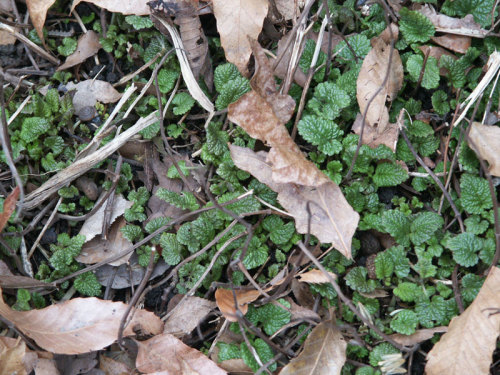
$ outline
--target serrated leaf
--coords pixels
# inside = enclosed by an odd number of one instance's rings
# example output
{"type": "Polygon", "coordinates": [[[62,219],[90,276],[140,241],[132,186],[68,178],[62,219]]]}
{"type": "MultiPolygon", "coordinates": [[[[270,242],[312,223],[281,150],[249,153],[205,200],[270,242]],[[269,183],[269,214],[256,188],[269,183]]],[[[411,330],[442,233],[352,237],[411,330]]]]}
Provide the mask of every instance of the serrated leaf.
{"type": "Polygon", "coordinates": [[[447,102],[448,97],[446,93],[442,90],[436,90],[432,95],[431,99],[433,107],[436,113],[440,115],[444,115],[450,111],[450,107],[448,101],[447,102]]]}
{"type": "MultiPolygon", "coordinates": [[[[347,41],[358,58],[364,59],[366,55],[370,52],[371,48],[370,42],[366,36],[361,34],[355,34],[355,35],[348,37],[347,41]]],[[[350,63],[354,63],[355,59],[350,48],[348,48],[345,41],[341,41],[335,48],[335,52],[338,52],[338,58],[341,58],[350,63]]]]}
{"type": "Polygon", "coordinates": [[[453,259],[459,264],[466,267],[470,267],[475,265],[478,261],[478,257],[477,253],[482,249],[482,243],[480,239],[473,234],[465,232],[460,234],[453,238],[448,241],[447,246],[453,253],[453,259]]]}
{"type": "Polygon", "coordinates": [[[178,264],[182,260],[181,253],[182,249],[182,245],[178,241],[175,234],[171,233],[162,233],[160,240],[160,244],[162,248],[162,256],[167,264],[174,266],[178,264]]]}
{"type": "Polygon", "coordinates": [[[354,290],[364,293],[369,293],[376,289],[376,282],[373,280],[367,280],[366,278],[368,273],[366,267],[354,267],[345,277],[346,284],[354,290]]]}
{"type": "Polygon", "coordinates": [[[415,329],[417,325],[418,321],[417,315],[413,311],[409,310],[403,310],[398,312],[395,317],[391,320],[390,325],[392,329],[398,333],[406,335],[410,335],[415,333],[415,329]]]}
{"type": "Polygon", "coordinates": [[[199,208],[199,205],[193,193],[189,192],[176,193],[160,187],[156,192],[155,195],[159,198],[179,208],[193,211],[199,208]]]}
{"type": "Polygon", "coordinates": [[[443,218],[439,215],[433,212],[425,212],[418,214],[411,224],[410,235],[411,240],[415,245],[419,245],[430,239],[437,230],[442,227],[444,222],[443,218]]]}
{"type": "Polygon", "coordinates": [[[480,214],[484,212],[484,210],[490,209],[493,205],[487,180],[467,173],[461,176],[460,181],[461,196],[460,201],[465,210],[469,213],[474,214],[480,214]]]}
{"type": "Polygon", "coordinates": [[[181,92],[177,94],[176,94],[173,100],[172,101],[173,109],[173,113],[176,115],[182,115],[189,111],[193,106],[195,102],[195,101],[191,96],[191,95],[185,92],[181,92]]]}
{"type": "MultiPolygon", "coordinates": [[[[421,83],[422,87],[429,89],[436,89],[439,85],[440,77],[439,73],[439,69],[437,61],[434,57],[429,57],[426,62],[423,77],[421,83]]],[[[413,82],[418,82],[421,72],[423,66],[424,58],[419,55],[413,55],[408,58],[406,63],[406,67],[408,71],[413,82]]]]}
{"type": "Polygon", "coordinates": [[[401,18],[399,22],[401,33],[402,31],[403,36],[408,43],[425,42],[429,40],[433,36],[435,32],[435,28],[431,21],[424,15],[416,11],[411,11],[406,8],[402,8],[400,11],[401,18]]]}
{"type": "Polygon", "coordinates": [[[314,96],[308,101],[307,106],[315,112],[317,116],[324,118],[328,120],[333,120],[339,116],[341,109],[348,107],[350,103],[350,98],[348,94],[338,86],[331,82],[326,81],[318,84],[315,89],[314,96]]]}
{"type": "MultiPolygon", "coordinates": [[[[279,306],[274,304],[269,303],[257,309],[258,319],[263,324],[263,328],[266,334],[270,336],[275,333],[285,325],[289,323],[292,316],[290,312],[279,306]]],[[[282,299],[277,301],[290,309],[290,303],[282,299]]]]}
{"type": "Polygon", "coordinates": [[[376,185],[380,187],[396,186],[400,184],[408,179],[408,174],[406,170],[398,164],[388,163],[382,163],[377,166],[374,176],[373,174],[373,180],[376,185]]]}
{"type": "Polygon", "coordinates": [[[133,26],[135,30],[140,30],[145,28],[149,28],[153,26],[153,23],[149,17],[143,17],[135,15],[130,15],[125,17],[125,21],[129,24],[133,26]]]}
{"type": "Polygon", "coordinates": [[[23,120],[22,127],[20,135],[21,139],[27,142],[31,142],[37,139],[41,135],[47,132],[50,128],[50,123],[47,119],[39,117],[28,117],[23,120]]]}
{"type": "Polygon", "coordinates": [[[390,277],[394,271],[394,264],[392,256],[386,252],[382,252],[376,255],[375,262],[375,272],[378,279],[384,280],[390,277]]]}
{"type": "Polygon", "coordinates": [[[328,155],[333,155],[338,153],[342,150],[342,145],[339,139],[342,135],[343,131],[339,129],[338,125],[332,121],[327,120],[316,116],[312,116],[305,116],[299,121],[298,128],[299,134],[307,141],[318,147],[318,150],[328,155]]]}
{"type": "Polygon", "coordinates": [[[221,93],[225,84],[232,80],[236,79],[241,76],[236,66],[230,63],[226,63],[217,66],[214,72],[214,83],[217,93],[221,93]]]}
{"type": "Polygon", "coordinates": [[[410,244],[409,235],[410,229],[409,227],[410,221],[401,211],[397,210],[390,210],[383,213],[383,225],[385,230],[399,243],[404,246],[406,246],[410,244]]]}
{"type": "MultiPolygon", "coordinates": [[[[179,73],[174,71],[165,69],[161,69],[158,73],[158,85],[161,93],[165,94],[166,93],[170,92],[174,87],[177,80],[179,76],[179,73]]],[[[176,99],[179,100],[181,99],[176,99]]],[[[175,104],[177,103],[172,103],[175,104]]]]}
{"type": "Polygon", "coordinates": [[[221,89],[219,95],[216,100],[215,105],[218,110],[222,110],[226,108],[230,104],[236,101],[244,94],[250,90],[250,85],[248,80],[243,77],[239,76],[224,84],[221,89]]]}
{"type": "Polygon", "coordinates": [[[421,296],[423,292],[422,287],[414,283],[408,282],[401,282],[393,291],[394,295],[395,295],[405,302],[413,302],[417,300],[421,296]]]}

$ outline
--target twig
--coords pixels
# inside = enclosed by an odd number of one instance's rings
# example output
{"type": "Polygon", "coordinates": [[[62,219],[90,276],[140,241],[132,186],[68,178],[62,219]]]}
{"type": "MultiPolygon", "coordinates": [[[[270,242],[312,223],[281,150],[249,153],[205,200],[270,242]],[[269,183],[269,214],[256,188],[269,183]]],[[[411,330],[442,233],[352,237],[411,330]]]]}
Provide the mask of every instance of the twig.
{"type": "Polygon", "coordinates": [[[32,256],[36,248],[46,231],[52,224],[54,220],[54,218],[57,213],[58,208],[61,203],[63,198],[61,197],[60,197],[57,202],[49,218],[45,224],[42,230],[37,237],[30,250],[28,254],[28,258],[29,260],[32,256]]]}
{"type": "MultiPolygon", "coordinates": [[[[109,195],[109,196],[106,202],[102,226],[101,239],[106,240],[107,239],[108,229],[110,224],[114,201],[115,194],[113,193],[109,195]]],[[[119,178],[122,166],[123,160],[122,156],[120,154],[116,163],[114,173],[116,178],[117,175],[119,180],[119,178]]]]}

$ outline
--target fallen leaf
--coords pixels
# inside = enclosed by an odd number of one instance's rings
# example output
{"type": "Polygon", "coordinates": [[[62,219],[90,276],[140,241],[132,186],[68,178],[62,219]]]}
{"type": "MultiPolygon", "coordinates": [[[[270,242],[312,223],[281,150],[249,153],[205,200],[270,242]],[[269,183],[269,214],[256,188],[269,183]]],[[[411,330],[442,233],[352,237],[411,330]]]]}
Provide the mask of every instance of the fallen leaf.
{"type": "MultiPolygon", "coordinates": [[[[440,58],[444,55],[449,56],[456,61],[457,57],[448,51],[441,47],[424,45],[425,46],[419,46],[419,49],[423,52],[424,56],[428,54],[429,57],[435,57],[438,62],[438,66],[440,62],[440,58]]],[[[448,74],[448,69],[441,67],[439,71],[440,75],[445,76],[448,74]]]]}
{"type": "Polygon", "coordinates": [[[432,37],[431,40],[437,44],[453,51],[459,53],[465,54],[468,49],[471,45],[471,38],[466,36],[457,35],[449,34],[444,34],[446,35],[432,37]]]}
{"type": "Polygon", "coordinates": [[[279,12],[283,17],[285,21],[291,20],[296,16],[300,15],[300,10],[299,3],[294,0],[275,0],[275,4],[277,9],[279,12]]]}
{"type": "Polygon", "coordinates": [[[60,373],[56,366],[56,362],[52,359],[40,358],[37,362],[34,369],[35,373],[35,375],[59,375],[60,373]]]}
{"type": "MultiPolygon", "coordinates": [[[[274,72],[280,79],[285,79],[288,71],[288,63],[291,58],[293,49],[289,47],[285,49],[287,42],[288,38],[293,37],[294,39],[295,33],[290,32],[283,36],[278,42],[277,56],[283,55],[276,68],[274,72]]],[[[300,69],[296,69],[293,78],[296,84],[302,87],[306,84],[307,78],[304,72],[300,69]]],[[[303,50],[303,46],[299,53],[299,57],[303,50]]]]}
{"type": "MultiPolygon", "coordinates": [[[[231,374],[236,374],[243,375],[247,373],[250,375],[255,373],[245,364],[244,359],[240,358],[231,359],[223,361],[219,361],[219,354],[220,348],[218,345],[214,345],[213,351],[211,352],[210,359],[214,361],[220,367],[224,370],[231,374]]],[[[225,325],[222,332],[218,336],[218,342],[222,342],[228,344],[236,344],[238,347],[244,341],[243,337],[239,334],[233,332],[229,329],[229,325],[225,325]]]]}
{"type": "Polygon", "coordinates": [[[443,335],[440,340],[427,355],[427,363],[425,369],[426,374],[431,375],[437,374],[441,375],[454,374],[489,374],[493,351],[495,350],[498,336],[500,332],[500,284],[500,268],[492,267],[484,283],[472,304],[460,315],[452,319],[449,325],[448,332],[443,335]]]}
{"type": "Polygon", "coordinates": [[[78,113],[83,108],[88,106],[93,107],[96,103],[98,101],[102,103],[115,103],[121,98],[122,94],[115,90],[109,82],[89,79],[89,80],[82,81],[75,85],[72,81],[65,86],[69,91],[76,90],[72,100],[75,112],[78,113]]]}
{"type": "MultiPolygon", "coordinates": [[[[389,128],[397,128],[396,124],[389,124],[389,113],[386,105],[386,100],[392,101],[397,95],[402,86],[403,80],[403,68],[399,52],[393,48],[388,79],[384,82],[389,64],[391,35],[388,27],[377,37],[371,39],[372,48],[365,58],[362,65],[357,81],[357,99],[360,109],[360,113],[363,114],[372,100],[366,115],[365,127],[362,143],[375,147],[379,144],[385,144],[394,151],[398,135],[397,129],[386,129],[389,128]],[[371,100],[375,94],[377,95],[371,100]],[[377,140],[380,136],[381,140],[377,140]]],[[[397,40],[399,31],[396,25],[391,24],[393,38],[397,40]]],[[[361,126],[359,126],[356,133],[360,134],[361,126]]]]}
{"type": "MultiPolygon", "coordinates": [[[[0,297],[0,314],[16,326],[19,330],[32,339],[42,348],[48,351],[59,354],[74,354],[85,353],[102,349],[114,342],[117,338],[120,321],[127,308],[126,303],[107,301],[94,298],[75,298],[65,302],[38,310],[24,311],[13,311],[0,297]]],[[[161,320],[152,313],[144,310],[136,310],[131,321],[125,329],[124,336],[130,336],[134,334],[134,329],[139,328],[147,334],[159,334],[163,328],[161,320]]]]}
{"type": "Polygon", "coordinates": [[[302,306],[309,309],[313,309],[315,304],[315,299],[313,294],[308,284],[304,283],[300,283],[299,281],[294,278],[292,281],[291,287],[296,301],[302,306]]]}
{"type": "Polygon", "coordinates": [[[77,45],[76,51],[66,58],[66,61],[62,65],[57,68],[57,71],[63,70],[81,63],[90,57],[96,54],[101,47],[98,34],[91,30],[80,36],[78,40],[77,45]]]}
{"type": "Polygon", "coordinates": [[[33,24],[40,39],[44,41],[43,31],[43,27],[46,19],[46,15],[48,10],[55,2],[55,0],[26,0],[26,3],[31,20],[33,24]]]}
{"type": "Polygon", "coordinates": [[[3,202],[3,212],[0,213],[0,233],[3,230],[13,212],[14,212],[16,205],[20,192],[20,190],[18,186],[11,192],[3,202]]]}
{"type": "Polygon", "coordinates": [[[426,4],[418,11],[425,15],[433,24],[437,32],[467,36],[479,38],[483,38],[488,34],[488,30],[482,29],[480,25],[474,21],[474,16],[471,14],[467,14],[464,18],[460,19],[447,16],[436,12],[434,8],[426,4]]]}
{"type": "Polygon", "coordinates": [[[0,275],[3,276],[14,276],[14,275],[11,271],[8,265],[2,260],[0,260],[0,275]]]}
{"type": "Polygon", "coordinates": [[[291,321],[313,321],[320,322],[321,318],[318,313],[308,308],[299,305],[294,302],[292,298],[286,297],[286,301],[290,303],[291,321]]]}
{"type": "Polygon", "coordinates": [[[125,15],[135,15],[142,16],[150,14],[150,9],[148,5],[149,0],[119,0],[121,1],[113,0],[74,0],[71,7],[71,13],[80,2],[86,2],[91,3],[97,6],[105,9],[112,13],[121,13],[125,15]]]}
{"type": "Polygon", "coordinates": [[[138,348],[138,352],[136,362],[137,369],[144,373],[154,373],[168,375],[184,374],[215,375],[223,375],[228,374],[218,366],[201,352],[186,345],[181,341],[172,335],[164,333],[145,341],[136,341],[138,348]]]}
{"type": "Polygon", "coordinates": [[[5,30],[0,30],[0,45],[11,45],[16,43],[17,39],[13,34],[5,30]]]}
{"type": "Polygon", "coordinates": [[[469,136],[474,144],[480,157],[489,162],[489,173],[500,178],[500,127],[493,125],[483,125],[478,122],[473,122],[470,131],[469,136]]]}
{"type": "MultiPolygon", "coordinates": [[[[107,204],[103,204],[95,213],[86,220],[80,230],[79,235],[84,235],[87,242],[96,236],[102,233],[103,224],[106,205],[107,204]]],[[[133,202],[127,200],[120,195],[117,195],[114,197],[112,210],[110,217],[110,225],[119,217],[123,215],[126,209],[132,207],[133,202]]]]}
{"type": "Polygon", "coordinates": [[[441,327],[436,327],[428,329],[419,329],[414,333],[410,335],[397,334],[393,334],[389,336],[391,338],[399,344],[410,347],[430,339],[437,333],[442,333],[448,331],[448,327],[444,326],[439,326],[441,327]]]}
{"type": "Polygon", "coordinates": [[[101,355],[99,361],[99,368],[107,375],[127,375],[133,373],[132,369],[123,363],[103,355],[101,355]]]}
{"type": "Polygon", "coordinates": [[[0,11],[4,12],[5,13],[11,13],[13,12],[13,8],[12,3],[10,0],[0,0],[0,11]]]}
{"type": "MultiPolygon", "coordinates": [[[[217,306],[221,312],[227,320],[233,322],[237,322],[238,320],[236,316],[237,311],[234,300],[233,291],[225,289],[218,288],[215,293],[215,297],[217,306]]],[[[260,291],[256,290],[235,290],[236,299],[238,304],[238,308],[244,316],[248,310],[248,304],[258,299],[261,295],[260,291]]],[[[266,291],[270,289],[264,290],[266,291]]]]}
{"type": "Polygon", "coordinates": [[[305,374],[325,375],[340,374],[346,359],[346,350],[347,344],[339,330],[331,321],[327,321],[321,323],[314,328],[305,341],[303,351],[281,370],[280,375],[305,374]]]}
{"type": "Polygon", "coordinates": [[[236,166],[246,171],[278,193],[278,201],[294,218],[297,231],[304,234],[308,232],[308,212],[307,208],[308,202],[311,213],[311,234],[315,235],[321,243],[330,243],[347,258],[351,259],[351,242],[359,220],[359,216],[348,203],[337,185],[329,180],[319,186],[307,186],[285,183],[278,183],[274,181],[272,167],[268,161],[268,154],[263,151],[256,153],[249,149],[230,145],[231,156],[236,166]]]}
{"type": "Polygon", "coordinates": [[[220,35],[221,44],[225,52],[227,61],[233,63],[244,76],[248,76],[248,70],[247,65],[252,51],[248,37],[255,40],[257,39],[262,29],[264,19],[268,12],[269,5],[267,0],[254,0],[250,1],[230,0],[212,0],[214,15],[217,22],[217,29],[220,35]]]}
{"type": "MultiPolygon", "coordinates": [[[[368,125],[366,120],[365,122],[362,143],[372,148],[375,148],[380,145],[385,145],[390,148],[394,153],[396,149],[399,134],[399,130],[396,124],[389,124],[389,126],[386,126],[384,130],[380,130],[377,126],[373,127],[368,125]]],[[[352,127],[353,133],[360,135],[363,117],[360,113],[358,113],[352,127]]]]}
{"type": "Polygon", "coordinates": [[[27,289],[36,288],[56,288],[56,286],[44,282],[39,280],[34,279],[30,277],[14,275],[0,275],[0,287],[6,289],[14,289],[23,288],[27,289]]]}
{"type": "MultiPolygon", "coordinates": [[[[94,264],[109,258],[122,252],[127,248],[133,244],[125,238],[121,230],[127,224],[125,218],[121,217],[111,225],[106,239],[104,239],[97,237],[84,244],[80,253],[75,259],[79,262],[86,264],[94,264]]],[[[130,252],[129,254],[113,262],[107,263],[112,266],[118,266],[127,263],[133,252],[130,252]]]]}
{"type": "Polygon", "coordinates": [[[163,333],[168,333],[180,338],[185,335],[191,333],[197,326],[215,307],[215,303],[203,298],[192,296],[186,296],[179,304],[175,306],[172,315],[166,320],[163,333]]]}
{"type": "MultiPolygon", "coordinates": [[[[321,270],[315,269],[309,271],[299,275],[298,276],[300,282],[304,282],[312,284],[327,283],[331,282],[330,281],[329,279],[321,270]]],[[[327,273],[335,280],[337,279],[337,275],[331,272],[327,273]]]]}
{"type": "Polygon", "coordinates": [[[5,375],[15,374],[22,375],[27,375],[28,373],[24,363],[25,359],[26,348],[26,344],[20,338],[16,340],[14,345],[0,345],[0,374],[5,375]]]}

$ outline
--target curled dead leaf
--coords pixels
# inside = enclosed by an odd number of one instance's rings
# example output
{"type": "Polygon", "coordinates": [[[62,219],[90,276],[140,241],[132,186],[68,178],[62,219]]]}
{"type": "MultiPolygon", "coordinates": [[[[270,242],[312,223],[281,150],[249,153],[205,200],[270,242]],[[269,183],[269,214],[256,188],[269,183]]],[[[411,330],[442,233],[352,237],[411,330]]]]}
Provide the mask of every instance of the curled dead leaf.
{"type": "Polygon", "coordinates": [[[444,34],[446,35],[432,37],[431,40],[437,44],[455,52],[465,54],[468,49],[471,45],[471,38],[466,36],[449,34],[444,34]]]}
{"type": "MultiPolygon", "coordinates": [[[[77,298],[41,309],[28,311],[13,311],[0,297],[0,314],[16,326],[19,330],[32,339],[42,348],[48,351],[59,354],[79,354],[99,350],[113,343],[117,338],[121,318],[127,309],[127,305],[123,303],[102,300],[95,298],[77,298]]],[[[163,325],[160,319],[150,312],[143,310],[136,310],[130,323],[125,329],[124,336],[134,335],[134,330],[140,328],[145,334],[159,334],[163,329],[163,325]]]]}
{"type": "Polygon", "coordinates": [[[89,79],[75,84],[71,82],[66,85],[67,90],[77,90],[72,99],[74,108],[77,113],[84,107],[93,107],[96,103],[98,101],[102,103],[116,103],[123,95],[116,90],[115,90],[109,82],[89,79]]]}
{"type": "Polygon", "coordinates": [[[482,29],[480,25],[474,21],[474,16],[471,14],[467,14],[463,19],[454,18],[443,14],[437,13],[435,9],[427,4],[426,3],[419,11],[427,17],[433,24],[437,32],[467,36],[479,38],[483,38],[488,34],[488,30],[482,29]]]}
{"type": "Polygon", "coordinates": [[[75,52],[68,56],[63,64],[57,68],[58,71],[63,70],[81,63],[89,57],[95,55],[102,46],[99,41],[99,35],[91,30],[80,36],[77,43],[77,47],[75,52]]]}
{"type": "Polygon", "coordinates": [[[201,352],[186,345],[183,342],[172,335],[164,333],[145,341],[136,341],[138,348],[138,352],[136,362],[137,369],[143,373],[172,374],[226,375],[227,373],[218,366],[201,352]]]}
{"type": "MultiPolygon", "coordinates": [[[[237,310],[234,301],[233,292],[230,290],[218,288],[215,293],[215,297],[217,306],[227,320],[233,322],[238,322],[236,315],[237,310]]],[[[248,310],[248,304],[254,301],[260,297],[261,293],[257,290],[235,290],[236,299],[238,304],[238,308],[244,316],[248,310]]]]}
{"type": "Polygon", "coordinates": [[[191,333],[204,318],[215,308],[215,304],[211,301],[201,298],[193,296],[187,296],[175,306],[172,313],[165,322],[164,333],[168,333],[180,338],[185,335],[191,333]]]}
{"type": "MultiPolygon", "coordinates": [[[[329,278],[320,270],[314,269],[309,271],[302,274],[298,275],[298,278],[300,282],[304,282],[312,284],[326,283],[330,282],[329,278]]],[[[331,272],[327,273],[335,280],[337,279],[337,275],[331,272]]]]}
{"type": "Polygon", "coordinates": [[[45,22],[48,9],[55,3],[55,0],[27,0],[26,3],[29,12],[30,18],[35,28],[40,39],[44,41],[43,31],[43,27],[45,22]]]}
{"type": "Polygon", "coordinates": [[[470,131],[469,136],[477,150],[476,150],[481,158],[489,162],[489,173],[500,178],[500,127],[493,125],[483,125],[478,122],[473,122],[470,131]]]}
{"type": "Polygon", "coordinates": [[[0,213],[0,232],[2,232],[10,217],[14,211],[15,210],[16,204],[20,194],[20,189],[17,185],[12,192],[8,195],[3,204],[3,212],[0,213]]]}
{"type": "Polygon", "coordinates": [[[489,274],[475,299],[469,307],[459,316],[454,317],[449,324],[448,330],[434,346],[427,356],[427,363],[425,369],[426,374],[430,375],[467,374],[482,374],[486,375],[490,373],[490,365],[500,331],[500,280],[500,268],[492,267],[489,274]]]}
{"type": "Polygon", "coordinates": [[[225,52],[226,58],[229,62],[233,63],[244,76],[248,76],[248,70],[247,65],[252,51],[248,38],[257,39],[262,29],[264,19],[268,12],[269,4],[267,0],[254,0],[250,1],[228,0],[213,0],[212,2],[214,13],[217,23],[217,29],[220,35],[221,44],[225,52]]]}
{"type": "Polygon", "coordinates": [[[448,327],[444,326],[435,327],[428,329],[419,329],[414,333],[410,335],[396,334],[390,335],[391,338],[399,344],[409,347],[413,346],[422,342],[430,339],[437,333],[442,333],[448,331],[448,327]]]}

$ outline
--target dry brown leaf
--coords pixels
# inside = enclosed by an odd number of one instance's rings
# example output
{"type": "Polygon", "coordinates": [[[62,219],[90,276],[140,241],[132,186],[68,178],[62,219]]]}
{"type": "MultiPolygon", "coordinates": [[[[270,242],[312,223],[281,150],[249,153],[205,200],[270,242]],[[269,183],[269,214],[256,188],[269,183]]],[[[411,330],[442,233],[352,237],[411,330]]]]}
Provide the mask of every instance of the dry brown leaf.
{"type": "MultiPolygon", "coordinates": [[[[277,56],[283,55],[276,68],[274,72],[280,79],[284,79],[286,77],[288,70],[288,62],[290,61],[292,54],[292,48],[285,49],[288,38],[295,36],[295,33],[289,32],[281,38],[278,43],[277,56]]],[[[302,87],[306,84],[307,78],[304,72],[300,69],[296,69],[294,75],[294,79],[295,83],[302,87]]],[[[303,49],[299,51],[299,55],[301,55],[303,49]]]]}
{"type": "Polygon", "coordinates": [[[26,0],[26,4],[29,12],[30,18],[35,28],[40,39],[44,42],[43,30],[42,32],[45,21],[48,9],[55,3],[55,0],[26,0]]]}
{"type": "Polygon", "coordinates": [[[55,361],[52,359],[40,358],[37,362],[34,369],[35,373],[35,375],[59,375],[60,373],[58,369],[57,368],[55,361]]]}
{"type": "Polygon", "coordinates": [[[295,16],[300,15],[300,11],[299,2],[298,2],[294,0],[275,0],[275,4],[277,9],[286,21],[291,20],[295,17],[295,16]]]}
{"type": "MultiPolygon", "coordinates": [[[[86,264],[94,264],[109,258],[122,252],[127,248],[133,244],[125,238],[120,228],[126,227],[126,221],[122,216],[111,225],[106,240],[99,237],[94,238],[83,245],[81,252],[75,259],[79,262],[86,264]]],[[[113,262],[107,263],[113,266],[118,266],[127,263],[133,252],[130,252],[129,254],[113,262]]]]}
{"type": "Polygon", "coordinates": [[[113,0],[74,0],[71,7],[71,13],[77,5],[82,2],[88,2],[105,9],[113,13],[121,13],[125,15],[135,15],[142,16],[150,14],[150,9],[147,3],[151,0],[119,0],[121,1],[113,0]]]}
{"type": "MultiPolygon", "coordinates": [[[[86,237],[86,241],[89,241],[96,236],[102,233],[103,223],[104,219],[105,203],[94,214],[85,221],[79,233],[80,235],[84,235],[86,237]]],[[[131,207],[134,203],[127,200],[120,195],[114,196],[112,211],[110,217],[110,224],[112,224],[116,219],[124,214],[125,210],[131,207]]]]}
{"type": "Polygon", "coordinates": [[[17,374],[20,375],[28,375],[24,362],[25,361],[26,345],[21,339],[17,339],[15,345],[10,346],[2,345],[0,352],[0,374],[3,375],[17,374]]]}
{"type": "Polygon", "coordinates": [[[321,323],[314,328],[307,338],[304,344],[304,350],[287,365],[283,369],[279,375],[312,375],[327,375],[340,374],[346,359],[346,350],[347,344],[339,330],[331,321],[327,321],[321,323]]]}
{"type": "Polygon", "coordinates": [[[169,375],[187,374],[212,375],[223,375],[228,374],[212,361],[199,351],[188,346],[172,335],[164,333],[145,341],[136,341],[138,348],[138,352],[136,362],[137,369],[144,373],[155,373],[169,375]]]}
{"type": "MultiPolygon", "coordinates": [[[[365,133],[371,131],[366,127],[372,127],[374,132],[380,136],[383,136],[387,127],[395,127],[395,125],[389,125],[389,114],[386,105],[386,100],[392,101],[397,95],[402,86],[403,80],[403,68],[399,52],[395,49],[393,49],[388,78],[381,90],[378,89],[383,85],[389,64],[391,35],[388,27],[380,36],[371,39],[372,48],[364,60],[357,81],[357,100],[362,114],[364,113],[372,97],[376,94],[375,98],[371,102],[366,116],[365,133]]],[[[392,33],[395,40],[397,40],[399,31],[396,25],[391,24],[392,33]]],[[[395,140],[385,140],[384,144],[393,149],[395,140]]],[[[366,143],[371,143],[369,138],[366,143]]],[[[363,144],[366,140],[363,136],[363,144]]],[[[393,132],[390,134],[397,134],[393,132]]]]}
{"type": "Polygon", "coordinates": [[[3,212],[0,212],[0,233],[3,230],[13,212],[14,212],[16,205],[20,193],[20,189],[17,185],[14,189],[7,197],[4,201],[3,206],[3,212]]]}
{"type": "Polygon", "coordinates": [[[488,34],[488,30],[482,29],[480,25],[474,21],[474,18],[472,14],[467,14],[464,18],[460,19],[447,16],[436,12],[434,8],[426,4],[419,11],[427,17],[433,24],[437,32],[441,32],[451,34],[461,35],[479,38],[483,38],[488,34]]]}
{"type": "Polygon", "coordinates": [[[471,45],[471,38],[466,36],[457,35],[451,34],[444,34],[446,35],[432,37],[431,40],[440,45],[455,52],[465,54],[467,50],[471,45]]]}
{"type": "Polygon", "coordinates": [[[5,30],[0,30],[0,45],[8,45],[15,44],[15,43],[17,40],[16,36],[9,32],[5,30]]]}
{"type": "Polygon", "coordinates": [[[497,338],[500,332],[500,275],[500,268],[493,267],[472,304],[459,316],[453,318],[449,325],[448,332],[443,335],[440,340],[427,355],[427,363],[425,369],[427,375],[467,374],[486,375],[490,373],[490,367],[493,352],[496,347],[497,338]]]}
{"type": "MultiPolygon", "coordinates": [[[[218,288],[215,293],[215,297],[217,306],[227,320],[233,322],[237,322],[238,320],[236,316],[236,309],[234,301],[233,292],[230,290],[218,288]]],[[[248,310],[248,304],[254,301],[260,297],[261,293],[257,290],[235,290],[236,299],[238,303],[238,308],[244,316],[248,310]]]]}
{"type": "Polygon", "coordinates": [[[225,52],[226,58],[229,62],[233,63],[244,76],[248,76],[248,72],[247,65],[252,51],[248,38],[257,39],[262,29],[264,19],[268,12],[269,5],[267,0],[254,0],[250,1],[230,0],[213,0],[212,3],[215,17],[217,21],[217,29],[220,35],[221,44],[225,52]]]}
{"type": "Polygon", "coordinates": [[[292,298],[286,296],[285,300],[290,303],[290,307],[291,319],[293,321],[313,321],[320,322],[321,318],[319,314],[311,309],[302,306],[295,303],[292,298]]]}
{"type": "MultiPolygon", "coordinates": [[[[99,350],[113,343],[117,338],[121,318],[127,309],[127,305],[123,303],[107,301],[94,298],[75,298],[71,300],[39,310],[23,311],[14,311],[0,298],[0,315],[14,324],[19,330],[32,339],[42,348],[48,351],[59,354],[79,354],[99,350]]],[[[159,334],[163,328],[161,320],[152,313],[144,310],[136,310],[132,320],[124,332],[124,336],[134,335],[134,329],[139,328],[147,334],[159,334]]]]}
{"type": "MultiPolygon", "coordinates": [[[[391,149],[394,153],[396,150],[399,130],[396,124],[389,124],[389,126],[386,126],[384,130],[379,130],[379,128],[370,126],[365,122],[362,143],[367,145],[372,148],[375,148],[380,145],[385,145],[391,149]]],[[[354,133],[359,135],[361,133],[361,129],[363,117],[359,112],[353,124],[352,129],[354,133]]]]}
{"type": "Polygon", "coordinates": [[[116,103],[122,96],[122,94],[115,90],[109,82],[89,79],[89,80],[82,81],[75,85],[75,84],[71,82],[66,85],[67,90],[77,90],[72,99],[75,112],[76,114],[83,108],[88,106],[93,107],[96,103],[98,101],[102,103],[116,103]]]}
{"type": "Polygon", "coordinates": [[[174,309],[172,315],[166,320],[163,333],[168,333],[180,338],[185,335],[191,333],[197,326],[215,307],[215,303],[206,299],[193,296],[186,296],[174,309]]]}
{"type": "Polygon", "coordinates": [[[337,185],[329,180],[325,183],[315,187],[275,182],[271,165],[265,160],[269,158],[266,152],[256,153],[249,149],[230,145],[231,156],[236,166],[246,171],[278,193],[278,202],[294,217],[296,229],[300,233],[308,233],[308,215],[307,206],[308,202],[312,214],[311,221],[311,233],[317,237],[321,243],[330,243],[347,258],[351,258],[351,242],[359,220],[359,216],[348,203],[337,185]]]}
{"type": "MultiPolygon", "coordinates": [[[[328,277],[320,270],[316,269],[314,269],[299,275],[298,276],[300,282],[304,282],[314,284],[325,283],[329,283],[330,281],[328,277]]],[[[335,280],[337,279],[337,275],[331,272],[327,273],[335,280]]]]}
{"type": "Polygon", "coordinates": [[[12,289],[23,288],[27,289],[36,288],[56,288],[56,286],[34,279],[30,277],[13,275],[0,275],[0,287],[6,289],[12,289]]]}
{"type": "Polygon", "coordinates": [[[77,44],[77,48],[75,52],[68,56],[63,64],[57,68],[58,71],[63,70],[81,63],[90,57],[96,54],[101,47],[98,34],[91,30],[84,34],[79,37],[77,44]]]}
{"type": "Polygon", "coordinates": [[[437,333],[442,333],[448,331],[448,327],[444,326],[439,326],[441,327],[436,327],[428,329],[421,329],[410,335],[396,334],[390,335],[391,338],[399,344],[409,347],[413,346],[422,342],[430,339],[437,333]]]}
{"type": "MultiPolygon", "coordinates": [[[[457,57],[443,48],[442,47],[423,45],[425,46],[420,46],[419,49],[423,52],[424,56],[428,54],[429,57],[434,57],[438,61],[438,65],[439,65],[441,56],[445,55],[450,57],[456,61],[457,57]]],[[[439,71],[440,75],[445,76],[448,74],[448,69],[441,67],[439,71]]]]}
{"type": "Polygon", "coordinates": [[[107,375],[126,375],[134,373],[128,366],[123,363],[103,355],[101,355],[99,361],[99,368],[107,375]]]}
{"type": "Polygon", "coordinates": [[[473,122],[472,126],[470,130],[469,136],[474,144],[480,157],[489,162],[489,173],[500,178],[500,127],[493,125],[483,125],[478,122],[473,122]]]}

